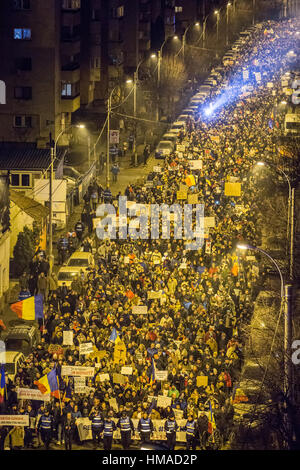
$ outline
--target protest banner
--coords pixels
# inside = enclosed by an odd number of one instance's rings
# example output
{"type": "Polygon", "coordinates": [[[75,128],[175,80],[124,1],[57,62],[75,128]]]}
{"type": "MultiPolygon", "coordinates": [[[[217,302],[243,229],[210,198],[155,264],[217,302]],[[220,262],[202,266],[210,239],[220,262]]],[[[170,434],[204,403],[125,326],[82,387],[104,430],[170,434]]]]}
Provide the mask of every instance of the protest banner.
{"type": "Polygon", "coordinates": [[[29,415],[0,415],[0,426],[14,426],[12,427],[19,426],[29,426],[29,415]]]}
{"type": "MultiPolygon", "coordinates": [[[[79,437],[81,441],[92,440],[92,429],[91,420],[87,417],[83,418],[78,418],[76,421],[79,437]]],[[[153,433],[150,437],[151,441],[166,441],[166,434],[164,428],[165,420],[152,420],[153,424],[153,433]]],[[[178,430],[176,433],[176,442],[186,442],[186,433],[184,429],[186,422],[183,418],[176,421],[178,425],[178,430]]],[[[138,419],[132,419],[135,431],[132,436],[132,440],[140,440],[140,435],[137,431],[138,425],[138,419]]],[[[120,440],[121,436],[120,429],[118,428],[114,432],[113,436],[115,440],[120,440]]],[[[116,425],[118,421],[117,418],[112,418],[116,425]]]]}
{"type": "Polygon", "coordinates": [[[61,371],[61,375],[64,376],[85,377],[93,377],[95,373],[95,369],[94,367],[74,366],[64,366],[63,364],[61,371]]]}
{"type": "Polygon", "coordinates": [[[139,305],[137,306],[132,306],[132,314],[136,314],[138,315],[143,314],[147,314],[148,308],[146,305],[139,305]]]}
{"type": "Polygon", "coordinates": [[[81,343],[79,346],[79,354],[82,355],[87,355],[94,352],[93,342],[88,342],[86,343],[81,343]]]}
{"type": "Polygon", "coordinates": [[[133,369],[132,367],[127,366],[123,366],[121,369],[121,374],[124,375],[132,375],[133,369]]]}
{"type": "Polygon", "coordinates": [[[101,382],[103,382],[107,380],[108,382],[110,379],[110,377],[108,373],[102,373],[104,374],[99,374],[100,383],[101,382]]]}
{"type": "Polygon", "coordinates": [[[215,218],[214,216],[212,217],[204,217],[204,229],[213,228],[215,227],[215,218]]]}
{"type": "Polygon", "coordinates": [[[33,389],[23,388],[17,387],[16,392],[17,390],[17,398],[21,400],[33,400],[49,402],[50,400],[50,394],[42,394],[39,389],[33,389]]]}
{"type": "Polygon", "coordinates": [[[192,170],[196,170],[200,169],[200,171],[203,167],[203,161],[201,160],[190,160],[189,163],[192,170]]]}
{"type": "Polygon", "coordinates": [[[122,384],[126,383],[125,377],[121,374],[115,373],[113,373],[113,383],[115,384],[119,384],[123,385],[122,384]]]}
{"type": "Polygon", "coordinates": [[[189,194],[188,197],[188,204],[198,204],[198,194],[189,194]]]}
{"type": "Polygon", "coordinates": [[[157,403],[157,407],[168,408],[166,407],[171,406],[172,402],[172,398],[170,397],[158,396],[157,403]]]}
{"type": "Polygon", "coordinates": [[[119,364],[120,361],[126,362],[126,354],[127,350],[124,342],[123,341],[119,341],[116,345],[115,343],[114,352],[114,362],[115,364],[119,364]]]}
{"type": "Polygon", "coordinates": [[[113,398],[109,399],[109,404],[113,409],[114,411],[118,412],[119,410],[118,404],[117,403],[116,398],[113,398]]]}
{"type": "Polygon", "coordinates": [[[68,345],[72,346],[73,344],[73,331],[71,330],[67,331],[63,331],[63,345],[68,345]]]}
{"type": "Polygon", "coordinates": [[[148,300],[155,299],[160,299],[162,294],[159,292],[153,291],[151,291],[147,293],[147,296],[148,300]]]}
{"type": "Polygon", "coordinates": [[[168,379],[168,370],[162,371],[156,370],[155,372],[155,376],[156,380],[160,381],[164,381],[168,379]]]}
{"type": "Polygon", "coordinates": [[[208,376],[197,376],[197,387],[201,387],[202,386],[206,387],[208,384],[208,376]]]}
{"type": "Polygon", "coordinates": [[[235,183],[225,182],[225,195],[228,196],[238,197],[241,196],[241,183],[235,183]]]}
{"type": "Polygon", "coordinates": [[[187,198],[187,192],[186,190],[184,191],[177,191],[177,200],[186,200],[187,198]]]}

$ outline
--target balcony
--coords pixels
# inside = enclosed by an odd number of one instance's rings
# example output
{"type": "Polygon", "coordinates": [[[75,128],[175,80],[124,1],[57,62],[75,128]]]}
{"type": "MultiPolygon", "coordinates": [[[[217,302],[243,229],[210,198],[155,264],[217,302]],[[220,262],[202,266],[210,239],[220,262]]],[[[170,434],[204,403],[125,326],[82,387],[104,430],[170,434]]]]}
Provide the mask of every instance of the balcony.
{"type": "Polygon", "coordinates": [[[80,80],[80,69],[79,65],[76,69],[70,70],[63,70],[61,73],[61,80],[64,81],[74,83],[80,80]]]}
{"type": "Polygon", "coordinates": [[[74,112],[78,109],[80,108],[80,94],[76,95],[78,96],[62,96],[61,99],[61,112],[70,113],[74,112]]]}

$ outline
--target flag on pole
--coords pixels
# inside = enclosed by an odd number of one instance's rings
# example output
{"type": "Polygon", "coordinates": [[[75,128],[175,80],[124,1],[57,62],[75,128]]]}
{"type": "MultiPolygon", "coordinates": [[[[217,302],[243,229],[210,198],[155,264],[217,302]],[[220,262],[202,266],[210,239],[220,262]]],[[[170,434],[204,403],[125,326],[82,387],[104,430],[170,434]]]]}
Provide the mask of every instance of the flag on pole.
{"type": "Polygon", "coordinates": [[[150,384],[152,387],[152,385],[155,381],[156,379],[155,366],[153,358],[153,356],[151,361],[152,363],[152,367],[150,379],[150,384]]]}
{"type": "Polygon", "coordinates": [[[26,320],[35,320],[44,318],[43,307],[43,295],[39,294],[38,295],[30,297],[26,299],[13,304],[10,306],[11,310],[15,312],[19,318],[26,320]]]}
{"type": "Polygon", "coordinates": [[[117,332],[115,328],[114,327],[109,338],[109,341],[114,342],[116,341],[114,340],[116,340],[118,336],[117,332]]]}
{"type": "Polygon", "coordinates": [[[5,379],[5,371],[4,364],[2,364],[1,367],[0,385],[0,403],[3,403],[5,399],[5,388],[6,384],[5,379]]]}
{"type": "Polygon", "coordinates": [[[212,410],[211,401],[209,401],[209,406],[210,412],[209,410],[208,425],[208,431],[211,435],[216,428],[216,426],[213,412],[212,410]]]}
{"type": "Polygon", "coordinates": [[[49,373],[40,378],[39,380],[34,382],[34,384],[38,387],[42,394],[50,394],[59,400],[60,396],[58,382],[57,374],[55,369],[52,369],[49,373]]]}
{"type": "Polygon", "coordinates": [[[69,402],[72,398],[72,392],[70,384],[68,377],[67,376],[66,382],[66,386],[63,395],[63,401],[65,402],[69,402]]]}

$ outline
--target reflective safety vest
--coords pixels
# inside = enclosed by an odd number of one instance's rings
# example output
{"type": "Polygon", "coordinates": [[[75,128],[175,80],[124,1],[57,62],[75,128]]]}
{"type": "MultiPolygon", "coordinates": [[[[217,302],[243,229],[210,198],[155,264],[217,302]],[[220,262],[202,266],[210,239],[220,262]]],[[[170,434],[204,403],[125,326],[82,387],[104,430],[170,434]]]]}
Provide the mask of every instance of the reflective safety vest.
{"type": "Polygon", "coordinates": [[[174,421],[170,420],[167,420],[165,428],[167,434],[168,433],[172,433],[176,432],[176,423],[174,419],[174,421]]]}
{"type": "Polygon", "coordinates": [[[141,424],[141,432],[146,432],[144,433],[148,432],[147,433],[151,432],[150,423],[150,418],[147,418],[146,420],[143,418],[142,417],[140,422],[141,424]]]}
{"type": "Polygon", "coordinates": [[[113,434],[114,429],[114,425],[113,421],[109,421],[105,420],[104,423],[104,428],[103,432],[104,436],[112,436],[113,434]]]}
{"type": "Polygon", "coordinates": [[[130,421],[129,417],[124,417],[126,418],[120,418],[120,427],[121,431],[129,431],[131,430],[130,421]]]}
{"type": "Polygon", "coordinates": [[[100,428],[104,425],[103,424],[102,418],[100,414],[96,415],[95,414],[92,420],[92,427],[95,428],[99,429],[100,428]]]}
{"type": "Polygon", "coordinates": [[[48,416],[42,415],[40,419],[39,427],[44,430],[51,430],[52,419],[51,416],[48,416]]]}
{"type": "Polygon", "coordinates": [[[196,435],[195,434],[196,426],[196,424],[194,420],[192,421],[187,421],[186,426],[186,434],[192,436],[196,435]]]}

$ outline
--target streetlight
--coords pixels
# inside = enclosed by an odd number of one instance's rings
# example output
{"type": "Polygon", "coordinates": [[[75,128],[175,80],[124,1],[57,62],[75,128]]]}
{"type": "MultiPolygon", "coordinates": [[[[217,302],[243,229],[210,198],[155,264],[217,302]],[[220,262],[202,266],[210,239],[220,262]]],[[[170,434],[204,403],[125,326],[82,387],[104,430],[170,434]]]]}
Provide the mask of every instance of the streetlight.
{"type": "Polygon", "coordinates": [[[171,38],[175,40],[178,40],[178,36],[176,35],[174,36],[169,36],[165,39],[160,48],[158,52],[158,86],[160,85],[161,77],[161,68],[162,56],[162,52],[163,48],[167,41],[171,38]]]}
{"type": "Polygon", "coordinates": [[[269,258],[275,266],[279,274],[281,282],[281,297],[282,305],[285,301],[285,308],[284,331],[284,391],[287,397],[292,396],[292,379],[291,356],[292,328],[292,285],[289,284],[284,286],[283,276],[278,264],[267,252],[260,248],[245,244],[238,244],[236,249],[244,250],[248,250],[248,249],[260,252],[269,258]]]}
{"type": "Polygon", "coordinates": [[[206,23],[209,16],[210,15],[205,15],[207,16],[203,19],[202,24],[202,47],[205,48],[206,32],[206,23]]]}
{"type": "Polygon", "coordinates": [[[197,22],[193,24],[191,24],[185,29],[182,40],[182,45],[183,61],[185,58],[185,54],[186,38],[187,32],[189,31],[191,27],[199,27],[201,23],[197,22]]]}
{"type": "Polygon", "coordinates": [[[255,24],[256,16],[256,0],[253,0],[252,9],[253,12],[252,17],[252,22],[253,26],[255,24]]]}
{"type": "Polygon", "coordinates": [[[73,127],[78,127],[76,128],[85,129],[85,125],[81,124],[77,125],[71,124],[65,129],[61,130],[54,142],[52,140],[50,143],[50,167],[49,190],[49,210],[50,208],[49,220],[49,271],[51,275],[54,260],[53,253],[53,225],[52,227],[53,221],[53,179],[54,161],[56,160],[57,146],[58,141],[63,134],[67,131],[73,127]]]}
{"type": "Polygon", "coordinates": [[[215,9],[214,14],[217,15],[217,25],[216,23],[217,29],[217,44],[219,40],[219,25],[220,13],[217,9],[216,11],[215,9]]]}
{"type": "Polygon", "coordinates": [[[226,6],[226,43],[227,47],[229,43],[229,8],[231,7],[231,3],[229,1],[226,6]]]}
{"type": "Polygon", "coordinates": [[[289,229],[290,231],[290,260],[289,264],[290,278],[292,281],[293,277],[293,273],[294,241],[294,198],[295,198],[290,179],[286,172],[280,168],[276,167],[270,163],[267,163],[260,161],[255,164],[260,167],[263,167],[267,165],[276,170],[283,175],[286,180],[288,184],[289,193],[288,202],[287,228],[287,242],[289,239],[289,229]]]}

